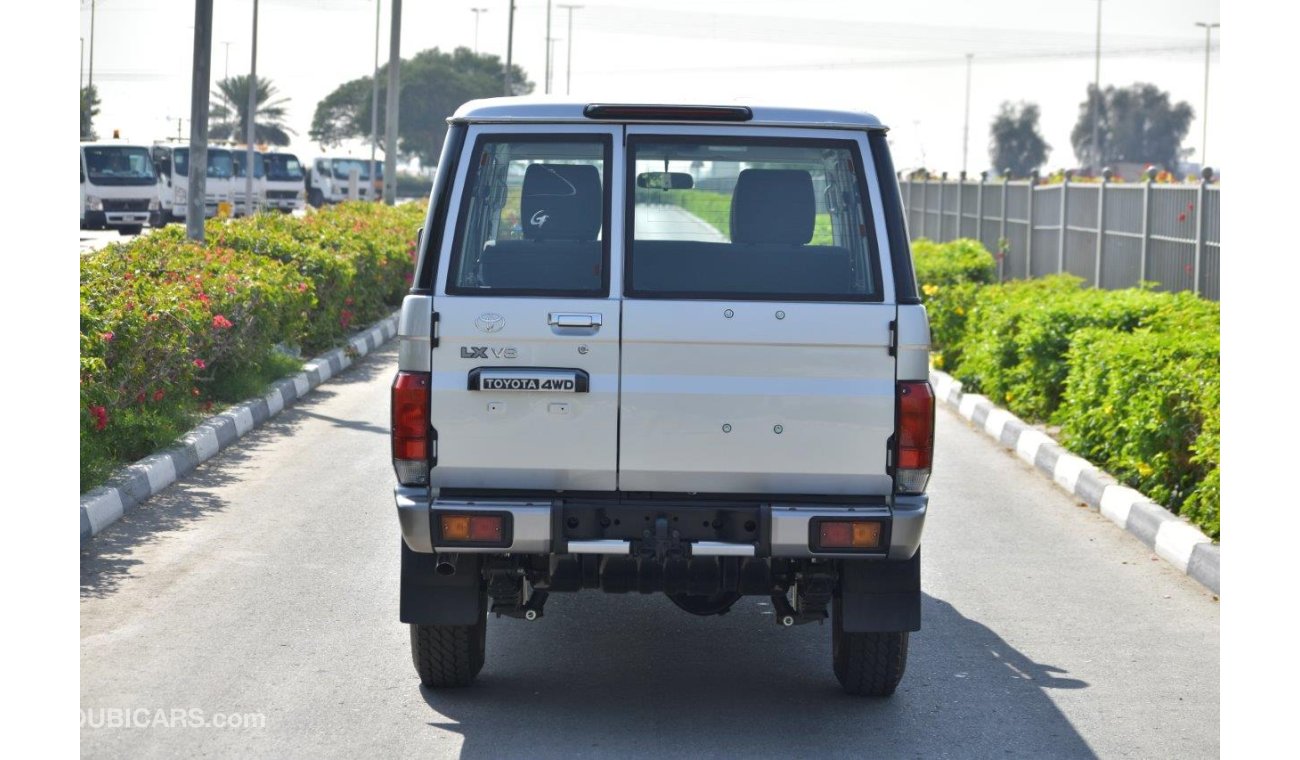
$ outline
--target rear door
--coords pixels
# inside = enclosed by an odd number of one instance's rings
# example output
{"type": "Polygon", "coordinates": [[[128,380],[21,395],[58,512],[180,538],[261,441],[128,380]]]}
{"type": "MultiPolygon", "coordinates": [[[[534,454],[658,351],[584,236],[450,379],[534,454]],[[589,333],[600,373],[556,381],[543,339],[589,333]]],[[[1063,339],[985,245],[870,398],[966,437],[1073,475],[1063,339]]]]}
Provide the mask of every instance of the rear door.
{"type": "MultiPolygon", "coordinates": [[[[637,176],[666,172],[691,175],[691,189],[639,189],[629,209],[623,317],[620,489],[629,491],[771,494],[889,494],[887,449],[894,428],[895,360],[889,348],[896,307],[888,267],[883,267],[878,243],[885,235],[870,198],[878,196],[864,134],[827,130],[755,129],[738,138],[735,131],[629,126],[626,150],[630,185],[638,185],[637,176]]],[[[677,188],[683,183],[649,179],[643,184],[677,188]]]]}
{"type": "Polygon", "coordinates": [[[437,465],[432,471],[434,487],[478,489],[612,490],[616,489],[620,312],[617,285],[621,272],[621,223],[611,223],[611,209],[624,172],[614,153],[621,149],[621,132],[609,126],[479,125],[469,129],[453,196],[458,200],[439,262],[439,284],[434,300],[439,340],[432,352],[432,423],[437,433],[437,465]]]}

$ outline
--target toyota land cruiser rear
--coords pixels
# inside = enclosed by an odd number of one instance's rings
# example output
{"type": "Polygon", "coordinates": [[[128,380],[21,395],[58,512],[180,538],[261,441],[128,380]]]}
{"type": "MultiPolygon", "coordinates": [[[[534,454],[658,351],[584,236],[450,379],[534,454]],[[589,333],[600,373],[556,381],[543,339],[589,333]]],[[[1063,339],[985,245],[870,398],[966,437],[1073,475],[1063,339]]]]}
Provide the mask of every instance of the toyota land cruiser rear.
{"type": "Polygon", "coordinates": [[[881,123],[862,113],[762,107],[588,104],[509,98],[468,102],[451,118],[421,239],[415,281],[401,311],[399,370],[392,389],[392,446],[402,540],[400,619],[410,625],[412,656],[422,683],[433,688],[468,685],[482,668],[488,614],[537,621],[551,592],[665,593],[681,610],[697,615],[721,615],[745,596],[766,597],[782,627],[830,621],[834,674],[850,694],[892,694],[905,670],[909,632],[920,630],[920,546],[933,444],[934,399],[927,380],[928,322],[917,293],[895,176],[881,123]]]}

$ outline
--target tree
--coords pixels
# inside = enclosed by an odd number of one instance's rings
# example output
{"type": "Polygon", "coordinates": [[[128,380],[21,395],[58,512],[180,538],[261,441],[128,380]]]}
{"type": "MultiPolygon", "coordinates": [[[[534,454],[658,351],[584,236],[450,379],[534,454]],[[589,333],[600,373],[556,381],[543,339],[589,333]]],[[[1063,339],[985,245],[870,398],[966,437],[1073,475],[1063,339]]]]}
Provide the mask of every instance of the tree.
{"type": "MultiPolygon", "coordinates": [[[[505,87],[503,64],[498,56],[476,53],[463,46],[448,54],[436,48],[420,52],[410,59],[403,59],[400,67],[399,122],[397,153],[404,156],[418,156],[423,164],[430,165],[437,161],[447,126],[445,121],[459,105],[469,100],[500,95],[505,87]]],[[[324,150],[347,139],[368,139],[371,132],[372,77],[366,76],[342,84],[318,103],[309,134],[324,150]]],[[[387,64],[380,69],[379,121],[380,149],[384,150],[387,64]]],[[[512,64],[512,89],[515,94],[529,94],[534,87],[521,67],[512,64]]]]}
{"type": "Polygon", "coordinates": [[[91,86],[80,89],[80,140],[97,140],[97,135],[93,127],[93,118],[99,114],[99,101],[96,88],[91,86]]]}
{"type": "Polygon", "coordinates": [[[1022,102],[1015,104],[1003,102],[990,128],[990,160],[994,169],[1000,172],[1008,168],[1013,176],[1026,177],[1044,163],[1051,148],[1039,132],[1039,108],[1037,104],[1022,102]]]}
{"type": "Polygon", "coordinates": [[[1080,104],[1079,118],[1071,134],[1071,141],[1080,164],[1104,165],[1121,162],[1151,164],[1173,170],[1180,157],[1188,153],[1180,148],[1194,114],[1192,107],[1184,101],[1172,105],[1168,93],[1149,83],[1135,83],[1126,88],[1105,87],[1099,99],[1096,88],[1089,84],[1086,100],[1080,104]],[[1092,148],[1094,104],[1097,106],[1099,151],[1092,148]]]}
{"type": "MultiPolygon", "coordinates": [[[[213,139],[243,141],[247,135],[249,82],[247,74],[221,79],[217,84],[218,89],[217,98],[210,106],[210,116],[209,137],[213,139]]],[[[290,98],[275,99],[278,90],[270,80],[259,76],[257,82],[254,141],[259,144],[286,146],[290,143],[290,134],[297,134],[284,123],[286,111],[284,105],[290,98]]]]}

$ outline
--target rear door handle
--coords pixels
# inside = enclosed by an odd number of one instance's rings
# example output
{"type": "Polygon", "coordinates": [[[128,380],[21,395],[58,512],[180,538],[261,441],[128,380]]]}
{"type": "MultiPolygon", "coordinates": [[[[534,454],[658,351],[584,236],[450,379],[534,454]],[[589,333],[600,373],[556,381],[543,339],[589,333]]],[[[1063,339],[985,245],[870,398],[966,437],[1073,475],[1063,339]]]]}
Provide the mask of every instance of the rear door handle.
{"type": "Polygon", "coordinates": [[[548,313],[548,324],[553,327],[566,328],[599,328],[602,324],[602,314],[598,313],[548,313]]]}

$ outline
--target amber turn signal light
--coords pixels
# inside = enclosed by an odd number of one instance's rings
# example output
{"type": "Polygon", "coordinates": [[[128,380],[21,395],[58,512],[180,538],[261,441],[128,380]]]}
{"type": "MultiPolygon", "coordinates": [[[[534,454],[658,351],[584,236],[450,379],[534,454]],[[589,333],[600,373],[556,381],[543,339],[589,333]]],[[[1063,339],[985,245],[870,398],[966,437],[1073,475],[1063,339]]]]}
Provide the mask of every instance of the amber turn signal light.
{"type": "Polygon", "coordinates": [[[857,520],[853,521],[827,521],[820,522],[817,533],[818,539],[816,549],[859,549],[866,550],[877,549],[881,546],[882,524],[878,521],[857,520]]]}

